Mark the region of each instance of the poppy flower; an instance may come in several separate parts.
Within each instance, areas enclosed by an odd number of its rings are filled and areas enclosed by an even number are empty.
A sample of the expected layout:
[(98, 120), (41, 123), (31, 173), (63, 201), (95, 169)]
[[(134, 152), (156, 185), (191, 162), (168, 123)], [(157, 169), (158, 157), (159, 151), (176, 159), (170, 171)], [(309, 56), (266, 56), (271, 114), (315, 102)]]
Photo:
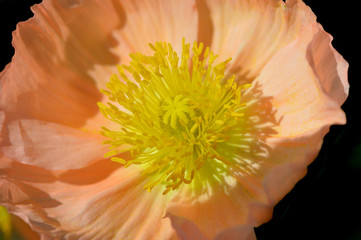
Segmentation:
[(11, 212), (19, 216), (45, 239), (255, 239), (253, 228), (271, 219), (273, 206), (282, 199), (306, 173), (307, 167), (316, 157), (321, 147), (323, 138), (332, 124), (346, 124), (345, 114), (340, 107), (348, 96), (347, 63), (331, 45), (332, 37), (324, 31), (311, 10), (300, 0), (251, 0), (187, 0), (182, 1), (156, 0), (94, 0), (90, 1), (44, 0), (41, 4), (33, 6), (34, 17), (18, 25), (13, 37), (15, 53), (11, 63), (1, 72), (0, 121), (1, 160), (0, 201)]

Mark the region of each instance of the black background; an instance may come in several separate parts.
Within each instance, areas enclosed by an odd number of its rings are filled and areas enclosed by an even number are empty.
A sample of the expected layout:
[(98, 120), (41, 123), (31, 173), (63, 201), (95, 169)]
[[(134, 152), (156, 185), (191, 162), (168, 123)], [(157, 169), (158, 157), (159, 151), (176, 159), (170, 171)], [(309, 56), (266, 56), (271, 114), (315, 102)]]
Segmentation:
[[(326, 31), (332, 34), (334, 38), (333, 45), (337, 50), (350, 64), (349, 74), (350, 90), (350, 96), (342, 108), (346, 113), (348, 121), (345, 126), (332, 126), (329, 134), (325, 137), (323, 146), (316, 160), (309, 166), (307, 176), (298, 182), (294, 189), (274, 208), (273, 219), (257, 228), (256, 233), (258, 240), (285, 239), (326, 239), (361, 240), (361, 198), (360, 194), (361, 172), (361, 122), (360, 111), (361, 97), (359, 81), (356, 77), (356, 73), (361, 68), (358, 61), (359, 55), (359, 49), (355, 47), (359, 37), (360, 21), (356, 12), (355, 1), (343, 1), (321, 0), (303, 0), (311, 8)], [(11, 32), (15, 30), (16, 24), (29, 18), (33, 15), (29, 6), (42, 1), (38, 0), (0, 0), (0, 72), (10, 60), (14, 53), (11, 43), (12, 39)]]

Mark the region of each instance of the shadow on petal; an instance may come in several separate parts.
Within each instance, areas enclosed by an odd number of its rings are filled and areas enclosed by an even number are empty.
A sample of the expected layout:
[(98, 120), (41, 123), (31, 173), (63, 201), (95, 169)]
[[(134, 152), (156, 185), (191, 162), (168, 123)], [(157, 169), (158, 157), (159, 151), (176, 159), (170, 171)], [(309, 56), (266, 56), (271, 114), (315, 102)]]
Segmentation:
[[(60, 225), (58, 221), (47, 214), (47, 209), (55, 208), (61, 205), (61, 203), (53, 198), (45, 191), (26, 183), (15, 180), (9, 179), (2, 179), (0, 182), (0, 187), (2, 194), (0, 198), (1, 204), (7, 207), (10, 212), (15, 214), (22, 218), (25, 221), (30, 223), (35, 226), (34, 230), (40, 227), (44, 229), (51, 230), (55, 228), (52, 226), (58, 226)], [(28, 219), (25, 215), (30, 216), (28, 215), (36, 216), (38, 217), (32, 219)], [(46, 222), (47, 224), (42, 223)]]
[(227, 230), (221, 233), (217, 236), (215, 240), (236, 240), (234, 239), (241, 240), (256, 240), (256, 235), (255, 235), (253, 227), (249, 225), (245, 225), (243, 226), (238, 226), (234, 228)]
[(209, 8), (205, 1), (206, 0), (196, 0), (196, 4), (198, 12), (198, 34), (197, 41), (198, 43), (203, 42), (205, 46), (210, 46), (212, 45), (213, 31), (213, 25)]
[[(124, 26), (125, 15), (120, 6), (114, 1), (56, 1), (48, 0), (40, 4), (33, 6), (34, 17), (25, 22), (17, 24), (17, 29), (13, 34), (13, 44), (16, 51), (12, 61), (0, 75), (3, 89), (0, 101), (0, 107), (5, 110), (5, 115), (8, 121), (22, 118), (27, 119), (32, 118), (66, 125), (72, 127), (82, 127), (88, 119), (94, 117), (99, 111), (96, 103), (101, 100), (103, 96), (98, 90), (97, 81), (107, 81), (110, 75), (106, 67), (115, 66), (121, 61), (119, 55), (110, 51), (119, 44), (112, 35), (113, 30)], [(95, 77), (91, 71), (98, 71)], [(95, 69), (97, 65), (100, 70)]]
[[(194, 179), (194, 183), (184, 186), (174, 198), (167, 209), (167, 213), (173, 216), (172, 224), (176, 224), (176, 217), (183, 218), (193, 224), (211, 240), (219, 234), (219, 239), (226, 239), (233, 234), (239, 234), (245, 225), (254, 226), (269, 220), (272, 216), (272, 211), (267, 194), (263, 186), (263, 179), (272, 164), (269, 159), (271, 149), (266, 140), (278, 132), (273, 128), (280, 124), (282, 120), (275, 117), (276, 110), (271, 102), (272, 97), (263, 95), (262, 86), (257, 82), (243, 94), (243, 101), (247, 104), (243, 110), (244, 116), (238, 125), (229, 128), (225, 135), (231, 136), (229, 141), (217, 145), (216, 150), (226, 159), (222, 161), (211, 159), (203, 165), (198, 174)], [(245, 239), (254, 239), (253, 227), (247, 228), (248, 234)], [(234, 228), (234, 232), (228, 234), (220, 232)]]
[(113, 162), (108, 159), (104, 159), (89, 166), (80, 169), (70, 170), (63, 173), (58, 177), (60, 181), (74, 185), (84, 185), (93, 184), (101, 181), (107, 178), (115, 171), (122, 166), (118, 163)]
[[(67, 64), (76, 71), (80, 71), (81, 74), (87, 74), (87, 70), (92, 69), (94, 64), (109, 65), (113, 65), (121, 62), (119, 55), (113, 54), (110, 50), (118, 45), (118, 41), (112, 36), (112, 31), (123, 27), (126, 19), (124, 11), (119, 3), (113, 0), (106, 3), (99, 1), (94, 1), (90, 2), (84, 1), (75, 8), (71, 16), (68, 15), (68, 9), (62, 9), (59, 2), (54, 1), (54, 7), (61, 13), (62, 19), (67, 26), (70, 34), (66, 40), (66, 46), (65, 48), (66, 58), (63, 64)], [(111, 8), (110, 15), (114, 15), (114, 17), (105, 16), (99, 9), (106, 11), (106, 8)], [(102, 24), (102, 22), (98, 19), (103, 17), (107, 24)]]
[(167, 213), (165, 217), (171, 218), (170, 219), (173, 227), (177, 233), (177, 235), (180, 239), (181, 240), (207, 240), (207, 238), (199, 229), (195, 224), (188, 220), (184, 218), (175, 216), (171, 213)]
[[(243, 96), (243, 101), (247, 104), (243, 111), (244, 117), (239, 125), (230, 128), (224, 133), (232, 139), (225, 143), (219, 143), (216, 149), (229, 161), (229, 165), (213, 161), (208, 162), (209, 166), (205, 166), (213, 174), (205, 174), (207, 177), (200, 179), (200, 181), (207, 181), (201, 184), (207, 186), (218, 182), (225, 192), (229, 192), (232, 184), (222, 184), (229, 182), (228, 177), (231, 176), (241, 184), (250, 187), (254, 181), (251, 180), (260, 174), (263, 165), (267, 164), (269, 153), (271, 149), (266, 140), (278, 132), (273, 128), (279, 125), (283, 118), (276, 119), (275, 115), (276, 111), (271, 102), (272, 97), (263, 96), (262, 89), (259, 83), (254, 83), (252, 88), (245, 92)], [(202, 190), (208, 191), (207, 187)]]
[[(54, 175), (52, 171), (41, 168), (31, 165), (29, 165), (13, 161), (11, 161), (11, 162), (7, 167), (4, 163), (4, 168), (0, 168), (0, 176), (4, 175), (10, 179), (15, 179), (24, 181), (28, 182), (39, 183), (51, 183), (57, 181), (57, 177)], [(3, 159), (2, 159), (3, 163), (7, 160)]]
[(307, 52), (306, 56), (307, 60), (315, 75), (319, 80), (323, 90), (326, 94), (334, 100), (340, 105), (344, 103), (348, 95), (349, 85), (347, 78), (348, 64), (343, 58), (333, 47), (331, 43), (333, 37), (329, 34), (323, 30), (322, 26), (318, 24), (317, 27), (317, 32), (314, 36), (307, 48)]

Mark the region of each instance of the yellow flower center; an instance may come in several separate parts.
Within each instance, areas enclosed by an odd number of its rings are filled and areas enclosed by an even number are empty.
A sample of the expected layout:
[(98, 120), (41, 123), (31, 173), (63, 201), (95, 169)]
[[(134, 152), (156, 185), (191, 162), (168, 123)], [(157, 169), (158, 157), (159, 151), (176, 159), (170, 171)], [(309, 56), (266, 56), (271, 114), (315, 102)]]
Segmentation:
[[(218, 64), (214, 64), (217, 57), (208, 47), (204, 50), (202, 44), (194, 43), (192, 50), (193, 55), (190, 60), (190, 45), (183, 40), (183, 51), (180, 59), (170, 44), (158, 42), (150, 46), (154, 51), (154, 56), (146, 56), (140, 53), (130, 54), (132, 60), (129, 66), (118, 66), (119, 77), (114, 73), (107, 85), (108, 90), (101, 90), (109, 99), (107, 105), (98, 103), (101, 112), (109, 119), (119, 124), (119, 128), (111, 130), (103, 127), (101, 133), (110, 139), (104, 142), (110, 145), (110, 151), (105, 156), (128, 167), (133, 164), (142, 165), (142, 174), (148, 177), (148, 182), (144, 187), (149, 191), (158, 184), (165, 186), (164, 195), (171, 190), (177, 190), (183, 183), (188, 184), (192, 183), (202, 167), (206, 163), (217, 162), (226, 168), (237, 161), (233, 153), (237, 152), (232, 140), (236, 139), (238, 126), (243, 117), (242, 110), (244, 106), (241, 101), (241, 90), (251, 85), (238, 85), (234, 82), (235, 76), (226, 79), (224, 74), (226, 65), (231, 59), (226, 60)], [(132, 155), (132, 159), (123, 159), (116, 155), (129, 150)]]

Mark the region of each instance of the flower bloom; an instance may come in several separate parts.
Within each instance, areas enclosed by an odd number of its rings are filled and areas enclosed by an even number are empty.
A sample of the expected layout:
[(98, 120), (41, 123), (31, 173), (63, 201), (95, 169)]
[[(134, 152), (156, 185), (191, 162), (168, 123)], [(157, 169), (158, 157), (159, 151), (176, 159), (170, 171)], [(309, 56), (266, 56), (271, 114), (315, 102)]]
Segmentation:
[(321, 28), (311, 10), (301, 0), (257, 0), (253, 1), (189, 0), (180, 1), (160, 0), (99, 0), (85, 1), (46, 0), (33, 7), (34, 18), (19, 24), (14, 36), (15, 54), (12, 61), (0, 74), (0, 158), (0, 204), (24, 220), (45, 239), (255, 239), (253, 228), (271, 219), (273, 206), (306, 174), (308, 164), (315, 158), (322, 144), (322, 140), (332, 124), (345, 124), (346, 118), (340, 107), (348, 96), (347, 63), (330, 44), (332, 37)]

